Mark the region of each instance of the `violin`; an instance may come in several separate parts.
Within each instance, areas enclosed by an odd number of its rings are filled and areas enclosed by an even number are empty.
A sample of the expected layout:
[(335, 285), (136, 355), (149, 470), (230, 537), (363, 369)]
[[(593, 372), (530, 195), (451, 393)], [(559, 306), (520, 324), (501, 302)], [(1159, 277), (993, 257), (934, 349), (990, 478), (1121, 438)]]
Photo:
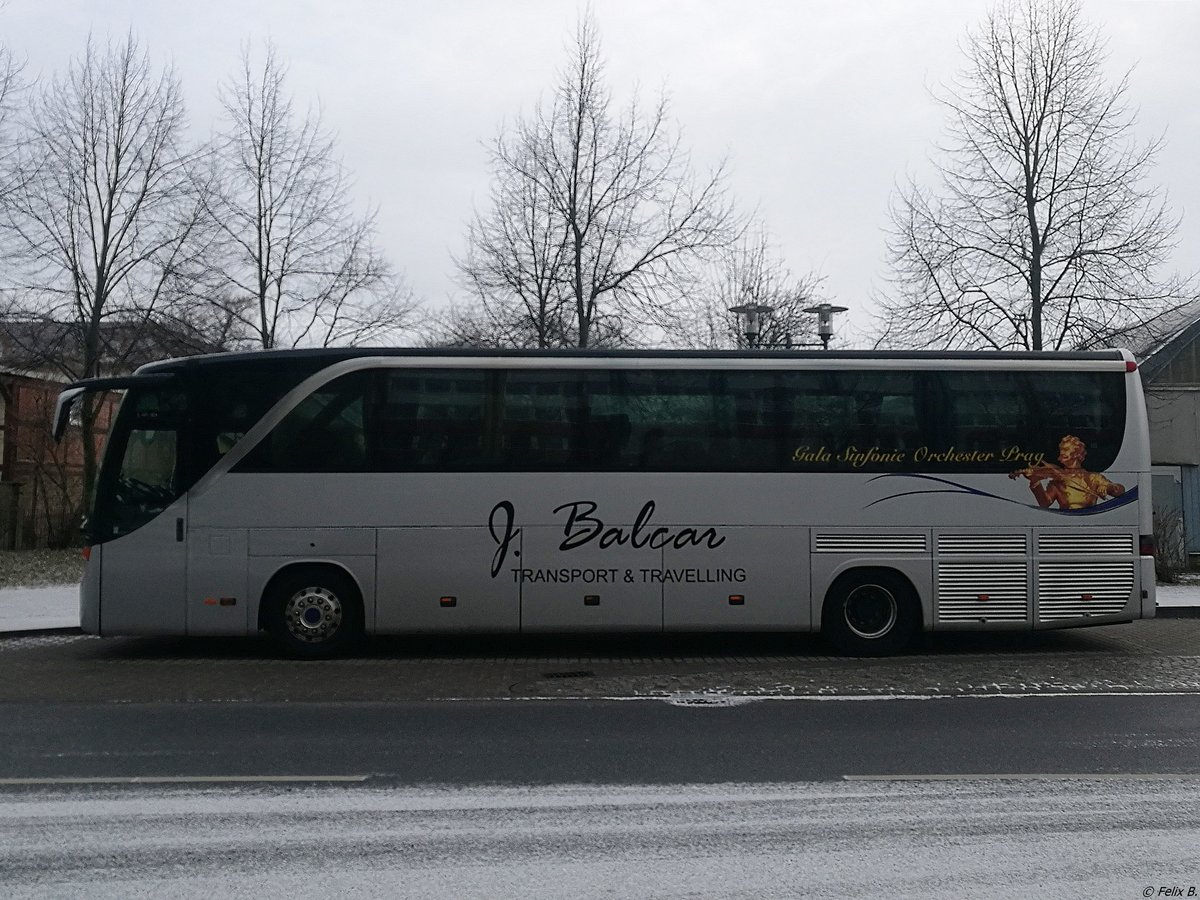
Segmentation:
[(1040, 480), (1058, 478), (1066, 471), (1062, 467), (1052, 463), (1044, 463), (1036, 466), (1032, 466), (1011, 472), (1008, 477), (1015, 480), (1018, 476), (1028, 478), (1032, 480)]

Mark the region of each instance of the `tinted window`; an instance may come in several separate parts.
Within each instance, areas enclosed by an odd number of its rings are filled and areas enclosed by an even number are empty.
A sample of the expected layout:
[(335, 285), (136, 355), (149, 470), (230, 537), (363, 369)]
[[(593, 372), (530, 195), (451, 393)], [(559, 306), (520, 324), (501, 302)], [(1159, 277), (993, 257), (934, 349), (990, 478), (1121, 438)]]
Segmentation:
[(494, 442), (485, 438), (485, 424), (490, 401), (489, 376), (479, 371), (447, 369), (429, 370), (396, 369), (371, 372), (369, 417), (371, 421), (371, 469), (401, 471), (470, 470), (488, 467), (493, 456)]
[(189, 373), (195, 387), (193, 394), (193, 423), (190, 458), (192, 462), (190, 480), (194, 483), (241, 440), (247, 431), (285, 394), (323, 365), (320, 361), (286, 360), (223, 362)]
[(1080, 439), (1086, 447), (1086, 468), (1097, 472), (1109, 468), (1120, 449), (1125, 424), (1125, 382), (1120, 373), (1064, 372), (947, 372), (931, 377), (930, 395), (937, 395), (942, 412), (938, 417), (931, 449), (947, 454), (974, 455), (978, 460), (966, 462), (945, 461), (947, 470), (979, 468), (996, 471), (1011, 471), (1036, 463), (1039, 458), (1054, 462), (1061, 439), (1070, 434)]
[(366, 393), (372, 372), (355, 372), (331, 381), (304, 398), (250, 453), (238, 468), (253, 471), (302, 472), (330, 472), (363, 471), (367, 469), (367, 447), (364, 414), (367, 403)]
[(862, 371), (737, 372), (665, 370), (490, 370), (397, 368), (345, 375), (307, 397), (238, 467), (255, 471), (709, 471), (1010, 472), (1056, 456), (1060, 439), (1070, 433), (1086, 443), (1090, 470), (1107, 469), (1119, 449), (1124, 427), (1124, 377), (1119, 373), (1065, 373)]
[(827, 373), (811, 372), (785, 373), (782, 377), (782, 394), (788, 405), (787, 418), (791, 439), (790, 463), (793, 469), (821, 471), (855, 470), (876, 471), (909, 471), (913, 452), (926, 440), (933, 423), (922, 399), (925, 383), (920, 373), (872, 371), (866, 372), (836, 371)]
[(586, 418), (586, 403), (589, 379), (582, 373), (531, 371), (511, 371), (497, 374), (503, 387), (497, 399), (498, 438), (496, 460), (501, 469), (517, 469), (565, 470), (577, 466), (580, 462)]
[(617, 371), (605, 378), (594, 376), (588, 392), (587, 425), (581, 457), (586, 467), (600, 470), (708, 470), (730, 454), (729, 440), (733, 429), (733, 405), (712, 372), (651, 371)]
[(186, 490), (185, 461), (181, 438), (188, 419), (188, 395), (175, 387), (130, 390), (124, 398), (109, 438), (96, 491), (93, 513), (87, 527), (92, 540), (106, 540), (131, 532), (159, 514)]

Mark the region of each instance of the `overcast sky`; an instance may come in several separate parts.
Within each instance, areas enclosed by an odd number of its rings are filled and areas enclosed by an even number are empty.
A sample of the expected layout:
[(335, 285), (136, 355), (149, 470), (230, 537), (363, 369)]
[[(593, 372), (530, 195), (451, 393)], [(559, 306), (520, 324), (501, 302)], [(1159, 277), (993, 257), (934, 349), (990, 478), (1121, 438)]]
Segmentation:
[[(792, 271), (824, 274), (826, 298), (850, 307), (855, 331), (869, 326), (870, 297), (887, 290), (884, 237), (889, 199), (898, 180), (924, 173), (945, 118), (927, 92), (961, 66), (960, 39), (990, 5), (982, 0), (777, 0), (593, 0), (611, 90), (620, 102), (637, 90), (648, 99), (665, 88), (696, 164), (702, 168), (729, 157), (733, 193), (743, 207), (759, 209)], [(489, 185), (486, 145), (504, 121), (526, 111), (553, 85), (582, 4), (557, 0), (191, 0), (8, 0), (0, 8), (0, 40), (28, 61), (30, 74), (47, 76), (80, 52), (90, 31), (101, 39), (133, 31), (159, 64), (173, 62), (183, 82), (193, 128), (203, 136), (217, 123), (216, 90), (236, 69), (242, 44), (272, 39), (290, 68), (289, 85), (299, 106), (318, 101), (356, 183), (356, 202), (379, 206), (380, 246), (429, 304), (443, 304), (457, 291), (451, 255), (463, 251), (466, 225), (475, 205), (485, 204)], [(1200, 100), (1196, 90), (1200, 51), (1200, 3), (1183, 0), (1084, 0), (1084, 13), (1108, 38), (1113, 78), (1133, 66), (1130, 95), (1144, 135), (1168, 137), (1155, 174), (1183, 222), (1174, 267), (1190, 273), (1200, 267)]]

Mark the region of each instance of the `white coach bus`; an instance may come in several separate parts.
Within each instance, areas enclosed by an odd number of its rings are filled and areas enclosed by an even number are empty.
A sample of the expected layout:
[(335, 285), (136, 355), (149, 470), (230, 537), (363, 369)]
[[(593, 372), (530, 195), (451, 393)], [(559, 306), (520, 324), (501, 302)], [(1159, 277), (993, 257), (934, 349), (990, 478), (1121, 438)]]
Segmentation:
[(61, 395), (55, 424), (61, 434), (72, 401), (85, 391), (125, 390), (109, 436), (85, 530), (91, 554), (80, 592), (83, 629), (99, 635), (244, 635), (266, 630), (297, 656), (343, 652), (365, 633), (737, 630), (820, 631), (843, 652), (862, 655), (897, 653), (922, 630), (1025, 630), (1126, 622), (1153, 615), (1155, 604), (1147, 422), (1138, 367), (1129, 353), (507, 352), (346, 349), (226, 354), (150, 363), (130, 377), (77, 382)]

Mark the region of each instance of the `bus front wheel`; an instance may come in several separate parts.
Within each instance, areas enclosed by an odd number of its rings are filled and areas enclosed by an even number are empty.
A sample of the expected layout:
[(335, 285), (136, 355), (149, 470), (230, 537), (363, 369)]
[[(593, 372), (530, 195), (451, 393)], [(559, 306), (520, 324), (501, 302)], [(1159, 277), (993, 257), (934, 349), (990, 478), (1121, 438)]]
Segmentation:
[(885, 569), (871, 570), (864, 569), (847, 573), (838, 578), (827, 594), (822, 615), (822, 635), (841, 652), (853, 656), (884, 656), (899, 652), (911, 643), (920, 627), (920, 612), (913, 590), (906, 580), (897, 573)]
[(314, 567), (285, 571), (272, 582), (264, 599), (263, 625), (276, 642), (288, 655), (299, 658), (325, 658), (345, 653), (358, 643), (363, 634), (363, 610), (361, 596), (354, 582), (346, 574), (335, 569)]

